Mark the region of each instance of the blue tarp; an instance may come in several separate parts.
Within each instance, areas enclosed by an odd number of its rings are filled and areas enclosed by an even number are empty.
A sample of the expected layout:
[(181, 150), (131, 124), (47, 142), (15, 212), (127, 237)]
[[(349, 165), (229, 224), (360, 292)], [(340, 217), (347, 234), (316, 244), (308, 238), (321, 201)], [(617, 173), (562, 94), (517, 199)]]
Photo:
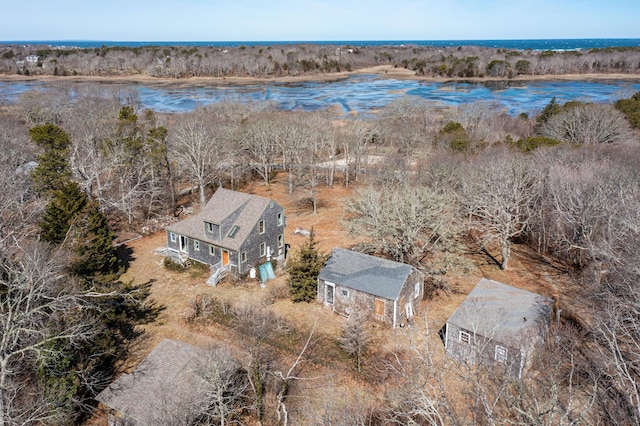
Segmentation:
[(260, 279), (263, 283), (270, 279), (275, 279), (275, 274), (271, 262), (267, 262), (259, 266)]

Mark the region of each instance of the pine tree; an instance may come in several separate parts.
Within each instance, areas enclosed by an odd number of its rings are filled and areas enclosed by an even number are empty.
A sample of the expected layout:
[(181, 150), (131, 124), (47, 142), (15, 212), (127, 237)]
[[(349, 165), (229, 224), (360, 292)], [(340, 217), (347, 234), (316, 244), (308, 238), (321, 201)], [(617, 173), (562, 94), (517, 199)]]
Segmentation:
[(39, 224), (41, 228), (41, 238), (46, 241), (56, 244), (62, 243), (65, 239), (68, 231), (76, 215), (84, 209), (88, 200), (86, 193), (81, 190), (76, 183), (67, 181), (62, 187), (53, 193), (53, 197), (45, 209), (45, 213)]
[(29, 133), (36, 146), (37, 145), (45, 149), (38, 157), (38, 164), (33, 170), (31, 175), (37, 192), (41, 194), (47, 194), (60, 189), (69, 181), (72, 175), (68, 160), (69, 153), (70, 139), (67, 133), (59, 127), (51, 124), (46, 124), (30, 128)]
[(317, 290), (317, 278), (328, 256), (318, 250), (314, 232), (312, 230), (306, 243), (301, 246), (296, 256), (290, 260), (288, 268), (291, 285), (291, 297), (293, 302), (310, 302), (316, 300)]
[(112, 244), (115, 237), (109, 226), (106, 215), (101, 211), (96, 201), (90, 200), (82, 212), (77, 215), (72, 227), (73, 238), (71, 247), (73, 255), (71, 261), (71, 272), (87, 280), (107, 285), (117, 280), (122, 272), (122, 265)]

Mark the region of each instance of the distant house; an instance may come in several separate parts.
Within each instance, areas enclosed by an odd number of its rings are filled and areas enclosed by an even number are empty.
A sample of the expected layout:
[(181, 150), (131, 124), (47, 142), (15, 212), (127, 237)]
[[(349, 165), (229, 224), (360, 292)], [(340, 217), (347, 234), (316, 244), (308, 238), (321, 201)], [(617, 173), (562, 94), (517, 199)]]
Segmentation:
[(285, 253), (284, 229), (285, 220), (283, 207), (271, 199), (220, 188), (214, 194), (199, 214), (174, 224), (166, 228), (168, 254), (177, 257), (180, 261), (191, 259), (211, 266), (212, 275), (208, 282), (215, 286), (220, 278), (230, 272), (237, 275), (247, 274), (252, 267), (266, 262), (272, 258), (283, 260)]
[(204, 350), (182, 342), (165, 339), (144, 359), (132, 373), (122, 375), (95, 398), (107, 408), (109, 426), (134, 426), (167, 424), (170, 419), (186, 418), (189, 412), (200, 398), (204, 383), (196, 371), (199, 365), (199, 358), (204, 355)]
[(424, 275), (412, 266), (340, 248), (334, 248), (318, 277), (317, 301), (331, 307), (335, 312), (347, 317), (356, 310), (365, 309), (371, 313), (373, 318), (395, 327), (407, 324), (416, 312), (417, 306), (424, 295)]
[(504, 363), (512, 374), (520, 378), (533, 348), (543, 340), (550, 320), (553, 301), (546, 297), (501, 283), (483, 278), (476, 285), (468, 296), (450, 317), (445, 326), (445, 350), (448, 355), (462, 362), (466, 361), (476, 363), (497, 362)]

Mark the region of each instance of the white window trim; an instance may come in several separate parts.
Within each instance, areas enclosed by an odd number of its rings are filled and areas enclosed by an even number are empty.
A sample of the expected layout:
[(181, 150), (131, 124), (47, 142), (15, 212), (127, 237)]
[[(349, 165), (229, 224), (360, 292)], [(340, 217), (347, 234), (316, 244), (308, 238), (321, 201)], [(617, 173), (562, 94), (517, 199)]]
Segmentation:
[(247, 260), (247, 253), (245, 252), (241, 252), (240, 257), (240, 259), (241, 263), (245, 263)]
[(494, 359), (497, 361), (502, 363), (506, 363), (508, 359), (508, 348), (504, 347), (500, 345), (495, 345)]
[(277, 216), (277, 226), (282, 226), (283, 224), (283, 213), (278, 213)]
[(415, 284), (414, 291), (414, 299), (419, 297), (420, 295), (420, 284), (419, 282)]
[(459, 332), (459, 341), (462, 343), (466, 344), (470, 344), (471, 342), (471, 334), (465, 331), (461, 330)]
[(284, 245), (284, 236), (285, 235), (281, 234), (279, 235), (278, 236), (278, 248), (282, 248)]
[(213, 245), (209, 245), (209, 251), (208, 249), (209, 255), (214, 256), (215, 256), (215, 247)]
[(264, 220), (260, 220), (259, 223), (259, 234), (264, 234), (266, 230), (265, 222)]
[(170, 233), (170, 241), (174, 243), (177, 242), (177, 235), (175, 233), (171, 232)]
[(260, 256), (266, 256), (266, 243), (264, 242), (260, 244)]
[(207, 232), (212, 233), (213, 233), (213, 224), (210, 222), (206, 222), (206, 228)]
[(194, 251), (200, 251), (200, 241), (196, 240), (193, 241)]

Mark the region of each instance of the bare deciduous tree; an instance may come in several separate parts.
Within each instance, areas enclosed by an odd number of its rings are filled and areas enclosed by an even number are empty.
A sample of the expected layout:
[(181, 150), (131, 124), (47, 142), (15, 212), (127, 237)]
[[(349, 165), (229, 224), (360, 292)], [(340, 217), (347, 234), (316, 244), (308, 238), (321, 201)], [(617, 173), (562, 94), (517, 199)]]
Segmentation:
[(197, 370), (204, 382), (201, 394), (201, 399), (197, 403), (199, 410), (198, 418), (208, 424), (218, 424), (222, 426), (227, 424), (240, 423), (244, 412), (249, 408), (251, 399), (247, 397), (250, 388), (246, 373), (239, 362), (231, 354), (227, 349), (220, 347), (211, 347), (207, 352), (204, 358), (200, 360), (200, 364)]
[(610, 105), (598, 104), (585, 104), (566, 108), (550, 117), (540, 130), (541, 135), (550, 138), (576, 144), (601, 144), (625, 142), (631, 137), (629, 125), (623, 114), (618, 111)]
[(339, 340), (340, 347), (348, 354), (354, 357), (357, 372), (360, 373), (362, 370), (362, 363), (366, 351), (373, 338), (368, 322), (368, 311), (364, 309), (357, 309), (341, 327), (341, 334)]
[[(6, 244), (3, 249), (4, 254), (0, 261), (0, 424), (35, 424), (47, 419), (51, 420), (59, 415), (53, 405), (42, 404), (33, 406), (30, 394), (33, 390), (26, 387), (27, 383), (23, 380), (29, 359), (56, 356), (56, 342), (71, 342), (90, 338), (97, 331), (92, 328), (90, 321), (82, 321), (80, 313), (87, 305), (82, 294), (75, 291), (65, 278), (60, 266), (44, 247), (38, 246), (28, 249), (18, 249), (12, 258), (7, 257)], [(76, 322), (66, 314), (70, 312), (78, 312)], [(18, 241), (12, 243), (20, 247)]]
[(193, 117), (179, 124), (173, 136), (174, 144), (172, 152), (178, 168), (184, 172), (189, 179), (194, 181), (198, 184), (200, 205), (204, 206), (206, 202), (205, 197), (205, 187), (216, 179), (217, 175), (224, 160), (223, 153), (223, 141), (221, 137), (213, 132), (203, 121)]
[(385, 187), (378, 189), (371, 187), (361, 190), (355, 198), (350, 201), (346, 209), (349, 216), (345, 224), (350, 231), (358, 235), (367, 235), (371, 237), (370, 243), (374, 250), (389, 254), (398, 262), (418, 263), (425, 253), (437, 247), (442, 238), (451, 238), (456, 232), (450, 198), (443, 194), (424, 187), (412, 187), (406, 183), (398, 187)]
[(515, 237), (522, 235), (526, 230), (531, 216), (530, 211), (540, 193), (539, 189), (542, 181), (542, 176), (539, 169), (524, 159), (516, 156), (506, 151), (494, 151), (491, 159), (487, 156), (484, 161), (479, 161), (469, 165), (469, 171), (462, 183), (462, 190), (460, 196), (464, 214), (468, 216), (470, 228), (479, 232), (482, 248), (497, 240), (501, 251), (500, 269), (506, 269), (511, 251), (511, 240)]

